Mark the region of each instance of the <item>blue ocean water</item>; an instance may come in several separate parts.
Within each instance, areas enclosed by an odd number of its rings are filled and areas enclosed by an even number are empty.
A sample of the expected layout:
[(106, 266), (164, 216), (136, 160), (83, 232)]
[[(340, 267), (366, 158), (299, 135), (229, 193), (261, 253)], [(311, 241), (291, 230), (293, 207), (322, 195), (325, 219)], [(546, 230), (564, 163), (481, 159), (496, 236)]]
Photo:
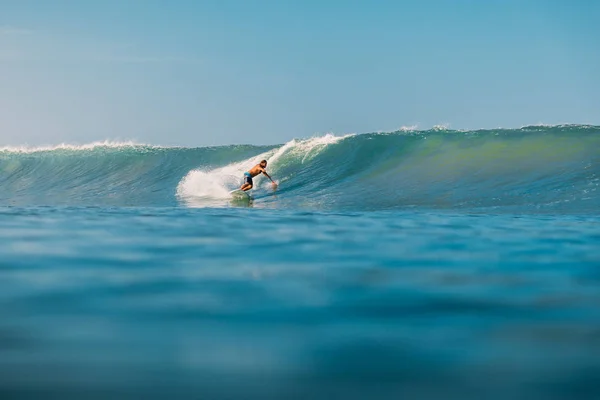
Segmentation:
[[(278, 146), (231, 146), (211, 148), (170, 148), (122, 143), (99, 143), (91, 145), (0, 149), (0, 395), (4, 398), (353, 398), (431, 398), (596, 399), (600, 391), (600, 128), (589, 126), (535, 127), (514, 130), (460, 131), (436, 130), (321, 137), (294, 141)], [(276, 191), (259, 179), (251, 202), (232, 202), (227, 192), (240, 184), (242, 172), (262, 157), (269, 160), (269, 171), (280, 184)]]

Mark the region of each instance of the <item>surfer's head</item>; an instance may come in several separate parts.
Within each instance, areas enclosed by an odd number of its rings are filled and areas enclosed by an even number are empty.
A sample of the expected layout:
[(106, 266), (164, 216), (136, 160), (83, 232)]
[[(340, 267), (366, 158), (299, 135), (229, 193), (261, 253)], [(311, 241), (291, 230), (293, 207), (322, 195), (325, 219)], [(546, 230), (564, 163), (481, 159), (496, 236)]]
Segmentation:
[(267, 161), (266, 160), (262, 160), (260, 163), (260, 165), (262, 168), (266, 168), (267, 164)]

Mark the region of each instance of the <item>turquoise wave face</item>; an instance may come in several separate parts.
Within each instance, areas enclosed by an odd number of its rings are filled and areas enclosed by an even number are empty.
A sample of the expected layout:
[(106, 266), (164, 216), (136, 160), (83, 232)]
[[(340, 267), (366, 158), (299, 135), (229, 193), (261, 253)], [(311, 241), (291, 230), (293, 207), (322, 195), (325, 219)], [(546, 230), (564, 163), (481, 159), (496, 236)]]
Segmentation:
[(21, 206), (42, 205), (97, 206), (191, 206), (198, 207), (231, 206), (228, 192), (239, 186), (244, 171), (263, 158), (269, 159), (269, 171), (280, 184), (275, 192), (265, 179), (256, 179), (253, 206), (321, 210), (378, 210), (410, 208), (491, 210), (508, 212), (597, 213), (600, 207), (600, 126), (569, 125), (548, 127), (534, 126), (513, 130), (492, 130), (464, 131), (436, 130), (353, 135), (341, 137), (327, 136), (294, 141), (278, 146), (230, 146), (206, 148), (166, 148), (128, 144), (46, 149), (0, 149), (0, 204)]
[(8, 150), (0, 151), (0, 203), (6, 205), (31, 206), (43, 205), (96, 206), (177, 206), (176, 190), (178, 182), (191, 170), (198, 167), (207, 168), (226, 164), (234, 160), (242, 160), (261, 151), (262, 147), (248, 146), (233, 146), (210, 148), (166, 148), (129, 144), (121, 145), (81, 147), (37, 150)]

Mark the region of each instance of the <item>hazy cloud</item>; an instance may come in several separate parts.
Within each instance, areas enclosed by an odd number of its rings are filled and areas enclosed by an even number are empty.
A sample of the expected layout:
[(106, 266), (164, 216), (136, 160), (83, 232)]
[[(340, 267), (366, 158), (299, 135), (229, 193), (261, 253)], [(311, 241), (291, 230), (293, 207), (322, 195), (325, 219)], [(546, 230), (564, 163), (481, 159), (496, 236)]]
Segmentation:
[(28, 29), (9, 26), (0, 26), (0, 36), (20, 36), (33, 34), (33, 30)]
[(165, 63), (198, 63), (198, 60), (189, 59), (178, 57), (174, 57), (164, 56), (166, 57), (152, 56), (127, 55), (107, 54), (95, 54), (89, 57), (92, 60), (103, 62), (107, 62), (133, 64)]
[(79, 38), (75, 36), (56, 36), (52, 34), (37, 35), (26, 41), (8, 40), (8, 37), (14, 38), (32, 35), (34, 30), (7, 25), (0, 25), (0, 38), (6, 38), (0, 42), (0, 61), (75, 61), (126, 64), (148, 64), (199, 63), (199, 60), (191, 58), (166, 55), (148, 54), (140, 53), (138, 47), (130, 43), (117, 43), (95, 42)]

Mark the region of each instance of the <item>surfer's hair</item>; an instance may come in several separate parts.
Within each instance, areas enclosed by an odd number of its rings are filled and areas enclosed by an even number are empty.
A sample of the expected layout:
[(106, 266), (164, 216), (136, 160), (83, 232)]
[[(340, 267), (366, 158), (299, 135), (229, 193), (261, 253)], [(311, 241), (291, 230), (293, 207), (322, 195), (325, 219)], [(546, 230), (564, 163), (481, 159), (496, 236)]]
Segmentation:
[(266, 165), (267, 161), (268, 160), (263, 160), (259, 163), (263, 164), (261, 163), (265, 163)]

